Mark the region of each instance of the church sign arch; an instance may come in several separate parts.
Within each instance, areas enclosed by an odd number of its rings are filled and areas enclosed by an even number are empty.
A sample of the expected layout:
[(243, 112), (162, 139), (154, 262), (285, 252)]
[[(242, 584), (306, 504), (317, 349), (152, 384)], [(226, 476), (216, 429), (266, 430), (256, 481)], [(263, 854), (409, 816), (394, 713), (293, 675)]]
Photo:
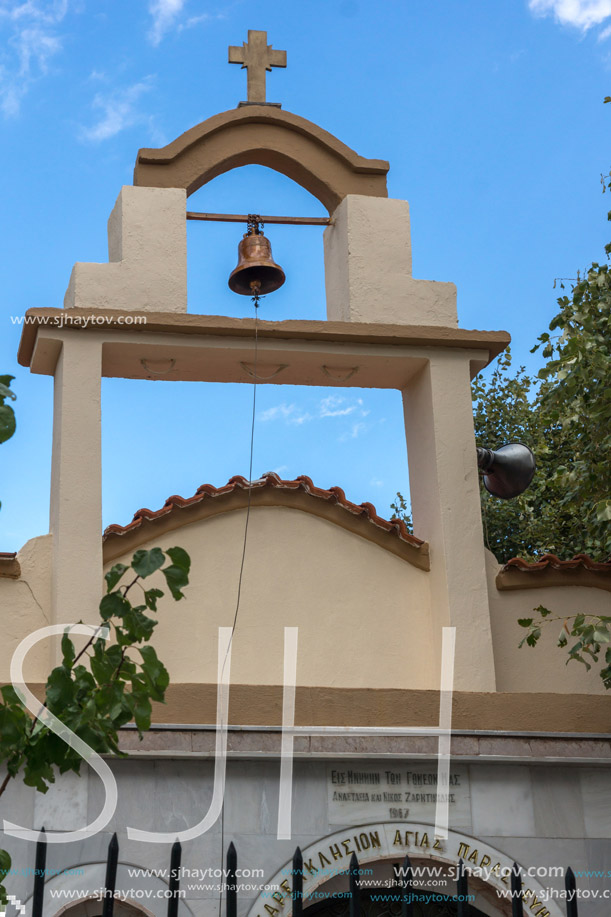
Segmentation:
[[(510, 878), (513, 862), (505, 853), (476, 838), (450, 830), (446, 840), (435, 839), (434, 825), (421, 823), (389, 822), (369, 824), (348, 828), (328, 836), (303, 849), (303, 886), (304, 904), (308, 905), (307, 899), (333, 877), (348, 869), (351, 857), (356, 852), (360, 866), (382, 860), (402, 861), (406, 854), (415, 859), (425, 859), (455, 868), (461, 858), (477, 880), (498, 895), (499, 913), (511, 912), (510, 889)], [(267, 883), (265, 887), (250, 909), (248, 917), (289, 917), (292, 913), (291, 886), (292, 861), (288, 861)], [(564, 917), (555, 900), (547, 900), (547, 890), (524, 869), (527, 877), (524, 882), (525, 905), (538, 917)]]

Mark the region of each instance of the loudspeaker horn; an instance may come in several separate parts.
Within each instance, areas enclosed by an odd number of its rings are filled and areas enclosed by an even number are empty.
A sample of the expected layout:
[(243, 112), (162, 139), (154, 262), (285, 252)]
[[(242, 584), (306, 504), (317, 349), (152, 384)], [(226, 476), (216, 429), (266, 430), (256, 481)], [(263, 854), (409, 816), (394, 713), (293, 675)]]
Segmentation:
[(536, 467), (535, 457), (530, 448), (521, 442), (511, 442), (495, 450), (477, 447), (477, 457), (478, 467), (483, 473), (484, 484), (489, 493), (501, 499), (507, 500), (516, 497), (525, 491), (532, 481)]

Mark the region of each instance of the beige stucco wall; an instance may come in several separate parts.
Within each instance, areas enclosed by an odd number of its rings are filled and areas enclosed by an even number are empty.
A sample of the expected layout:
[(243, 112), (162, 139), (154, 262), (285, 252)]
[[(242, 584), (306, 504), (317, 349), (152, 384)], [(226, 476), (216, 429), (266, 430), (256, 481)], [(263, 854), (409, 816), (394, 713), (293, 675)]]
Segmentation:
[[(312, 686), (359, 687), (433, 687), (429, 662), (433, 651), (427, 591), (427, 573), (362, 538), (318, 517), (284, 507), (252, 508), (239, 616), (234, 640), (231, 670), (233, 684), (282, 684), (284, 626), (299, 627), (298, 684)], [(174, 681), (215, 683), (217, 670), (217, 628), (233, 624), (246, 511), (236, 511), (191, 524), (150, 543), (148, 547), (180, 545), (192, 556), (192, 573), (187, 597), (178, 604), (164, 600), (155, 641)]]
[(568, 586), (498, 591), (495, 584), (495, 577), (500, 568), (493, 555), (487, 550), (487, 570), (489, 589), (491, 622), (498, 692), (556, 692), (564, 694), (606, 694), (598, 673), (600, 666), (594, 665), (590, 673), (578, 661), (565, 665), (566, 651), (556, 646), (562, 622), (553, 622), (545, 627), (538, 645), (534, 648), (525, 646), (518, 650), (518, 645), (527, 632), (517, 624), (518, 618), (538, 617), (534, 611), (537, 606), (542, 605), (552, 611), (553, 615), (572, 615), (578, 612), (611, 615), (611, 594), (606, 590), (588, 587)]
[[(298, 684), (306, 687), (436, 689), (437, 656), (441, 639), (434, 632), (429, 595), (430, 575), (380, 547), (319, 517), (284, 507), (263, 507), (252, 509), (241, 604), (233, 651), (231, 678), (233, 684), (272, 685), (282, 684), (284, 626), (299, 627)], [(185, 599), (177, 604), (167, 597), (161, 603), (154, 644), (170, 672), (172, 683), (216, 683), (218, 626), (231, 626), (234, 614), (246, 511), (238, 510), (192, 523), (152, 541), (142, 547), (182, 545), (192, 556), (192, 575)], [(563, 652), (555, 648), (558, 628), (554, 624), (537, 649), (516, 647), (523, 634), (516, 618), (530, 616), (532, 609), (542, 603), (559, 615), (588, 610), (609, 614), (610, 598), (607, 591), (582, 587), (560, 587), (499, 592), (494, 581), (499, 566), (488, 551), (487, 562), (491, 623), (498, 692), (604, 694), (599, 677), (575, 663), (565, 667)], [(52, 535), (30, 540), (19, 553), (20, 579), (0, 578), (0, 682), (9, 681), (10, 657), (22, 638), (50, 622)], [(27, 682), (45, 682), (53, 656), (51, 644), (46, 641), (30, 652), (24, 669)]]
[[(50, 623), (51, 589), (52, 535), (47, 535), (29, 540), (17, 554), (22, 576), (18, 579), (0, 577), (0, 682), (10, 682), (9, 670), (11, 657), (18, 644), (30, 633)], [(50, 668), (50, 650), (48, 644), (39, 644), (28, 656), (24, 671), (27, 681), (36, 682), (45, 681)]]
[[(282, 683), (284, 626), (299, 626), (298, 684), (312, 686), (361, 687), (435, 687), (430, 661), (433, 649), (428, 602), (427, 573), (383, 549), (327, 521), (294, 509), (270, 507), (252, 509), (238, 625), (234, 640), (231, 678), (233, 683), (272, 685)], [(234, 615), (246, 511), (237, 511), (187, 525), (142, 547), (181, 545), (192, 555), (192, 575), (185, 599), (176, 604), (168, 596), (163, 577), (153, 577), (146, 582), (166, 590), (154, 642), (174, 682), (216, 683), (218, 626), (231, 626)], [(8, 680), (10, 657), (20, 639), (48, 622), (51, 536), (30, 542), (19, 555), (23, 572), (20, 580), (0, 579), (0, 626), (5, 637), (0, 648), (0, 680)], [(26, 674), (32, 682), (44, 681), (49, 670), (50, 646), (31, 651)], [(44, 613), (37, 607), (28, 585), (44, 609)]]

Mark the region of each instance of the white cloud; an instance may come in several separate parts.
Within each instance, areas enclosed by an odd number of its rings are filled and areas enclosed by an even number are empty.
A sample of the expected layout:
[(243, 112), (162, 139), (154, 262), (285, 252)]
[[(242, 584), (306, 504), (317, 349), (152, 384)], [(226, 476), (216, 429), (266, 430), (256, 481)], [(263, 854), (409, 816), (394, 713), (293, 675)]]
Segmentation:
[(68, 0), (56, 0), (46, 3), (33, 0), (17, 4), (8, 0), (0, 0), (0, 27), (7, 26), (12, 30), (5, 44), (8, 52), (5, 56), (5, 62), (0, 69), (0, 106), (5, 116), (14, 116), (18, 114), (23, 99), (35, 81), (48, 73), (50, 60), (62, 50), (62, 38), (56, 30), (68, 11)]
[(149, 39), (154, 46), (158, 46), (167, 30), (172, 27), (177, 18), (180, 14), (185, 4), (185, 0), (152, 0), (149, 4), (149, 12), (153, 18), (153, 22), (150, 30), (148, 34)]
[(265, 422), (280, 419), (286, 419), (296, 410), (296, 406), (294, 404), (288, 405), (285, 402), (265, 410), (259, 416), (259, 420)]
[(147, 119), (137, 108), (137, 103), (141, 96), (150, 90), (153, 84), (153, 76), (148, 76), (142, 80), (124, 89), (116, 90), (106, 94), (99, 93), (93, 98), (92, 107), (101, 110), (101, 117), (93, 126), (81, 129), (80, 135), (83, 140), (93, 142), (98, 142), (111, 138), (123, 130)]
[(361, 433), (365, 432), (368, 428), (367, 424), (363, 422), (357, 422), (352, 424), (349, 430), (338, 437), (338, 442), (345, 442), (351, 439), (355, 439), (359, 437)]
[(64, 18), (68, 9), (68, 0), (53, 0), (46, 2), (39, 0), (27, 0), (21, 3), (16, 3), (12, 0), (0, 0), (0, 19), (7, 19), (14, 22), (21, 20), (37, 20), (49, 24), (56, 24)]
[(205, 13), (198, 15), (189, 17), (186, 21), (178, 26), (178, 32), (192, 28), (198, 25), (208, 22), (226, 19), (227, 17), (226, 12), (219, 12), (215, 13)]
[(382, 487), (384, 485), (384, 481), (380, 479), (372, 478), (369, 483), (370, 483), (370, 486), (378, 487)]
[(528, 0), (529, 9), (537, 16), (553, 15), (559, 23), (576, 27), (585, 32), (592, 27), (604, 23), (611, 15), (611, 0)]
[(355, 399), (351, 401), (343, 396), (329, 395), (322, 398), (311, 412), (299, 407), (294, 403), (288, 404), (284, 402), (267, 409), (260, 414), (258, 419), (264, 422), (280, 420), (288, 424), (294, 424), (298, 425), (315, 420), (330, 418), (341, 418), (357, 414), (362, 417), (366, 417), (370, 412), (363, 407), (363, 402), (361, 398)]
[(360, 398), (356, 404), (350, 404), (346, 405), (346, 397), (330, 395), (322, 399), (319, 406), (320, 417), (333, 417), (346, 416), (353, 413), (358, 409), (358, 405), (363, 403)]
[(366, 418), (371, 411), (365, 409), (361, 398), (352, 399), (342, 396), (331, 394), (320, 399), (318, 403), (309, 411), (293, 403), (282, 402), (263, 411), (258, 416), (258, 420), (264, 422), (280, 421), (288, 425), (301, 425), (314, 421), (326, 420), (330, 418), (340, 421), (347, 417), (351, 418), (350, 426), (346, 427), (344, 432), (338, 439), (341, 443), (357, 437), (368, 428), (368, 424), (361, 421), (354, 422), (355, 417)]
[(301, 410), (294, 404), (287, 404), (283, 402), (264, 411), (260, 414), (258, 419), (263, 422), (278, 420), (282, 420), (286, 423), (300, 425), (310, 421), (314, 418), (308, 413)]

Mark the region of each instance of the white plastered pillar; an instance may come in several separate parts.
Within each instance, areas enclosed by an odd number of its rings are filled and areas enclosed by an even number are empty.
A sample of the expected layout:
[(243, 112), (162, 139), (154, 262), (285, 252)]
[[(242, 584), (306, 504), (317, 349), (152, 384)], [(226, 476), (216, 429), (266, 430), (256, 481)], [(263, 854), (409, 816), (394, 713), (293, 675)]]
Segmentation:
[(102, 342), (98, 335), (77, 331), (64, 331), (54, 379), (54, 403), (50, 527), (53, 538), (52, 623), (76, 622), (99, 623), (99, 603), (103, 593), (101, 468), (101, 372)]
[(447, 349), (430, 355), (426, 366), (416, 375), (403, 393), (414, 533), (429, 542), (431, 563), (430, 578), (431, 610), (434, 628), (441, 646), (441, 627), (456, 626), (455, 689), (463, 691), (495, 691), (496, 685), (487, 586), (469, 372), (469, 354), (464, 351)]

